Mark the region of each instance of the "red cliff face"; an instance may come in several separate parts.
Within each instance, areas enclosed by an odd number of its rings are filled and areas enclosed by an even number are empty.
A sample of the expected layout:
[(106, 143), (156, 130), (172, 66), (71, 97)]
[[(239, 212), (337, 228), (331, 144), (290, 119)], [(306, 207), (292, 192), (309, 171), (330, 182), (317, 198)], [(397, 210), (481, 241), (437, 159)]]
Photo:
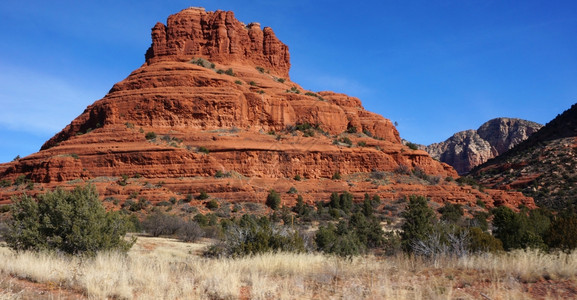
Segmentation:
[[(0, 165), (0, 178), (12, 181), (23, 175), (35, 185), (28, 193), (56, 186), (71, 186), (84, 182), (95, 183), (103, 196), (124, 199), (135, 193), (154, 201), (206, 191), (228, 201), (264, 201), (270, 188), (281, 190), (294, 186), (311, 202), (328, 198), (331, 192), (348, 190), (361, 196), (366, 192), (376, 193), (391, 201), (410, 194), (426, 195), (438, 202), (476, 203), (479, 198), (491, 206), (496, 199), (506, 199), (505, 204), (523, 203), (530, 207), (532, 199), (500, 191), (494, 197), (487, 193), (479, 193), (445, 180), (448, 176), (457, 177), (455, 170), (448, 165), (434, 160), (424, 151), (410, 149), (402, 144), (397, 130), (389, 120), (365, 110), (358, 98), (331, 92), (313, 93), (288, 80), (289, 57), (287, 47), (275, 38), (272, 30), (253, 24), (244, 27), (230, 12), (206, 12), (200, 9), (188, 9), (169, 17), (167, 26), (158, 23), (153, 29), (153, 43), (146, 56), (147, 62), (113, 87), (105, 97), (91, 105), (65, 128), (44, 144), (41, 151), (12, 163)], [(11, 186), (0, 190), (0, 201), (9, 201), (10, 197), (21, 192), (22, 187)], [(415, 170), (439, 180), (423, 180), (405, 172)], [(379, 174), (379, 180), (371, 179), (370, 174)], [(332, 180), (339, 173), (344, 180)], [(123, 175), (131, 178), (128, 182), (122, 179)], [(391, 177), (385, 180), (382, 174)]]
[(146, 60), (149, 64), (161, 61), (185, 61), (195, 57), (202, 57), (216, 63), (227, 64), (239, 63), (263, 67), (273, 73), (285, 78), (289, 78), (290, 58), (287, 46), (277, 39), (272, 29), (268, 27), (263, 28), (257, 23), (243, 24), (236, 19), (233, 12), (218, 11), (214, 12), (207, 12), (201, 8), (189, 8), (169, 17), (166, 25), (158, 23), (152, 28), (152, 44), (146, 54)]

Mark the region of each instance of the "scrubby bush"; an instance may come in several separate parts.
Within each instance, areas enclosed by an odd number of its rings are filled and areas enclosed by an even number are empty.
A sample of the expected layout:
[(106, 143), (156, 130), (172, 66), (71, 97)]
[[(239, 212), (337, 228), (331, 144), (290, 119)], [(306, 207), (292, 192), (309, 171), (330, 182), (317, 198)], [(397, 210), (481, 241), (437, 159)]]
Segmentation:
[(200, 146), (198, 149), (198, 153), (199, 152), (203, 153), (208, 154), (210, 153), (209, 149), (205, 148), (207, 147)]
[(331, 222), (326, 226), (320, 226), (315, 236), (315, 241), (319, 251), (322, 251), (326, 253), (333, 254), (345, 257), (349, 257), (361, 254), (365, 250), (362, 244), (354, 233), (350, 231), (346, 222), (341, 220), (336, 227)]
[(445, 205), (445, 206), (438, 209), (439, 213), (441, 213), (441, 220), (452, 223), (458, 223), (464, 215), (464, 211), (461, 204), (452, 204), (450, 203)]
[[(209, 196), (205, 191), (201, 191), (198, 197), (196, 198), (200, 200), (205, 200), (209, 198)], [(189, 200), (188, 202), (190, 202)]]
[(169, 235), (173, 235), (180, 229), (182, 221), (176, 216), (168, 214), (158, 211), (157, 211), (147, 217), (142, 223), (143, 229), (149, 234), (155, 237)]
[(214, 199), (211, 200), (206, 203), (206, 207), (211, 210), (215, 210), (219, 208), (219, 203)]
[(281, 226), (271, 223), (268, 218), (264, 217), (259, 218), (252, 215), (243, 215), (239, 221), (227, 224), (225, 231), (225, 239), (220, 243), (211, 247), (205, 254), (211, 256), (239, 257), (274, 251), (297, 252), (301, 252), (305, 251), (305, 245), (303, 237), (298, 232), (286, 226)]
[(473, 227), (468, 229), (469, 238), (469, 248), (471, 252), (492, 252), (492, 253), (496, 252), (503, 251), (503, 245), (501, 241), (490, 234), (486, 232), (484, 232), (481, 228), (477, 227)]
[(407, 142), (406, 145), (412, 150), (418, 150), (418, 148), (419, 148), (417, 144), (411, 142)]
[(6, 179), (2, 179), (1, 181), (0, 179), (0, 187), (3, 188), (4, 188), (8, 187), (12, 185), (11, 181)]
[(577, 248), (577, 218), (574, 214), (573, 216), (560, 216), (555, 218), (552, 222), (545, 236), (545, 240), (547, 244), (550, 248), (556, 249), (560, 249), (565, 251), (569, 251)]
[(271, 209), (276, 210), (279, 208), (280, 208), (281, 201), (281, 197), (279, 193), (274, 190), (270, 190), (266, 200), (265, 204), (271, 208)]
[(157, 136), (155, 132), (147, 132), (145, 136), (146, 139), (149, 140), (155, 139)]
[(345, 191), (339, 195), (338, 193), (334, 192), (331, 194), (330, 201), (328, 205), (331, 208), (343, 210), (343, 212), (348, 213), (350, 212), (353, 206), (353, 195)]
[(204, 236), (204, 232), (198, 223), (192, 220), (189, 220), (185, 222), (182, 222), (177, 232), (178, 236), (178, 237), (181, 241), (188, 242), (194, 242), (203, 237)]
[(133, 245), (134, 241), (129, 242), (123, 239), (129, 227), (127, 220), (114, 212), (106, 212), (100, 201), (95, 186), (89, 185), (84, 187), (78, 187), (71, 191), (66, 191), (59, 189), (38, 196), (39, 202), (28, 196), (24, 195), (12, 205), (12, 212), (6, 239), (8, 245), (15, 250), (55, 250), (70, 254), (84, 254), (93, 255), (100, 250), (115, 250), (126, 251)]
[(535, 213), (527, 217), (527, 212), (521, 211), (520, 213), (516, 213), (506, 206), (501, 206), (493, 210), (494, 220), (493, 218), (494, 235), (502, 241), (504, 250), (531, 248), (545, 249), (546, 246), (540, 233), (544, 233), (549, 228), (546, 220), (544, 220), (545, 216), (539, 215), (539, 213)]
[(461, 257), (468, 255), (470, 252), (470, 241), (469, 232), (458, 226), (448, 223), (440, 222), (434, 224), (431, 233), (419, 239), (416, 239), (411, 242), (411, 252), (416, 255), (427, 257), (436, 261), (440, 257), (452, 256)]

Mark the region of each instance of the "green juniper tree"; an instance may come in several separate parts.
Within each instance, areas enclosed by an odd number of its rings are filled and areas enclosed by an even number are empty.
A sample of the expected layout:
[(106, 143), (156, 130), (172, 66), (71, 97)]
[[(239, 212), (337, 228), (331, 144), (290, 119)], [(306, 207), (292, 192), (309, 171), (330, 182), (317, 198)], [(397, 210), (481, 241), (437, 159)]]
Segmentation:
[(126, 219), (115, 212), (106, 212), (100, 201), (95, 186), (89, 185), (85, 187), (77, 187), (72, 192), (59, 189), (40, 195), (38, 203), (31, 197), (24, 195), (12, 205), (12, 216), (6, 238), (8, 245), (15, 250), (55, 250), (70, 254), (84, 254), (93, 255), (102, 250), (117, 250), (126, 251), (133, 245), (134, 241), (126, 241), (124, 237), (129, 227), (129, 223)]
[(407, 208), (401, 215), (405, 220), (402, 226), (401, 240), (403, 249), (407, 252), (411, 252), (413, 243), (419, 240), (425, 240), (433, 230), (433, 226), (435, 219), (435, 213), (427, 204), (427, 198), (420, 196), (410, 196)]

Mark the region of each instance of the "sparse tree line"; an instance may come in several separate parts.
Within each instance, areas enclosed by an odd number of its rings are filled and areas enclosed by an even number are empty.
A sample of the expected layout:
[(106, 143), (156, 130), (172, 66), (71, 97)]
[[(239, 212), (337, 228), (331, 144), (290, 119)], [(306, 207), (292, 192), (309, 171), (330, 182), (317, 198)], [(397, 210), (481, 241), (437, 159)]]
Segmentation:
[[(517, 212), (502, 206), (487, 212), (478, 212), (465, 219), (461, 205), (448, 204), (438, 210), (438, 214), (428, 206), (427, 198), (420, 196), (412, 196), (407, 199), (406, 208), (401, 214), (403, 220), (400, 230), (384, 231), (382, 224), (385, 217), (380, 213), (381, 201), (377, 195), (371, 196), (367, 194), (362, 202), (355, 203), (351, 193), (333, 193), (327, 201), (319, 201), (315, 205), (305, 204), (301, 195), (297, 196), (297, 204), (291, 208), (281, 205), (280, 194), (271, 190), (265, 202), (272, 210), (271, 215), (259, 216), (249, 214), (228, 218), (219, 218), (213, 214), (199, 214), (187, 219), (156, 210), (142, 220), (127, 211), (107, 212), (100, 201), (95, 188), (91, 185), (68, 191), (59, 189), (39, 195), (37, 200), (24, 194), (11, 205), (9, 222), (0, 223), (0, 232), (8, 246), (16, 250), (53, 251), (64, 253), (93, 255), (99, 251), (113, 250), (128, 251), (135, 241), (125, 238), (127, 232), (144, 232), (152, 236), (171, 236), (186, 242), (198, 241), (203, 236), (217, 241), (204, 252), (209, 257), (237, 257), (275, 251), (300, 252), (311, 252), (315, 251), (347, 257), (368, 253), (387, 255), (403, 252), (435, 259), (442, 256), (463, 256), (480, 252), (497, 252), (523, 248), (536, 248), (544, 251), (555, 250), (569, 251), (577, 247), (577, 216), (573, 213), (553, 214), (543, 209), (531, 210), (524, 208)], [(492, 220), (492, 233), (487, 220)]]

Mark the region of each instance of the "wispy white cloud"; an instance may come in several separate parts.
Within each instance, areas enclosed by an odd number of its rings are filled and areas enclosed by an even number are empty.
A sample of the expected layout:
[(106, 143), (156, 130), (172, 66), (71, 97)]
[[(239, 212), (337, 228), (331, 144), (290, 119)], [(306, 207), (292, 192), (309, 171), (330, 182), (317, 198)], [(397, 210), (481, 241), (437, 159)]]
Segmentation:
[(36, 71), (0, 63), (0, 102), (0, 126), (12, 130), (40, 134), (53, 134), (62, 129), (84, 110), (86, 106), (96, 99), (96, 93), (75, 86), (70, 81), (45, 74)]

